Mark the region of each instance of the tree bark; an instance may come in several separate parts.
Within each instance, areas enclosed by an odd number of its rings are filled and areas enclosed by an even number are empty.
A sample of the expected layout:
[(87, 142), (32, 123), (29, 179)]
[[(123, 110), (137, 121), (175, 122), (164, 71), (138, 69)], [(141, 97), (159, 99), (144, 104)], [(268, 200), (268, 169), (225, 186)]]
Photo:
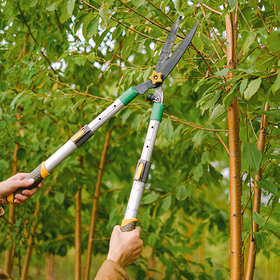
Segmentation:
[[(237, 97), (234, 97), (233, 103), (227, 110), (228, 117), (229, 151), (230, 184), (230, 247), (231, 253), (230, 270), (231, 280), (239, 280), (244, 278), (243, 274), (244, 270), (243, 268), (242, 241), (242, 222), (241, 205), (242, 187), (240, 175), (241, 165), (241, 154), (239, 134), (240, 127), (239, 120), (239, 106)], [(225, 19), (226, 25), (227, 47), (227, 67), (230, 69), (237, 69), (237, 64), (236, 56), (237, 34), (236, 30), (237, 22), (237, 11), (226, 14)], [(230, 70), (227, 75), (227, 80), (232, 79), (234, 75)]]
[[(11, 274), (12, 265), (12, 261), (14, 253), (14, 244), (12, 240), (12, 244), (10, 249), (5, 251), (5, 255), (4, 270), (9, 274)], [(16, 142), (13, 155), (12, 170), (12, 175), (15, 175), (17, 172), (17, 162), (18, 160), (16, 156), (17, 156), (17, 152), (19, 148), (19, 144), (17, 143)], [(9, 204), (9, 216), (8, 220), (11, 225), (13, 225), (15, 221), (15, 204)], [(19, 117), (18, 115), (17, 118)]]
[(75, 262), (74, 279), (76, 280), (80, 280), (81, 278), (81, 199), (82, 189), (80, 185), (78, 187), (78, 191), (75, 196), (76, 200), (76, 206), (75, 225)]
[[(254, 233), (259, 231), (259, 226), (253, 220), (252, 222), (252, 229), (249, 246), (247, 266), (246, 271), (246, 275), (245, 279), (248, 280), (252, 280), (253, 278), (255, 266), (256, 254), (257, 245), (254, 237)], [(261, 188), (258, 188), (256, 181), (260, 181), (262, 178), (262, 167), (260, 166), (258, 170), (258, 174), (255, 174), (254, 190), (253, 203), (252, 214), (255, 212), (260, 213), (261, 195)], [(263, 155), (265, 146), (266, 134), (268, 123), (268, 116), (262, 114), (262, 118), (261, 122), (259, 135), (257, 144), (258, 148), (262, 153)], [(269, 110), (269, 105), (267, 101), (264, 108), (264, 112)]]
[[(26, 280), (28, 275), (28, 270), (30, 263), (32, 252), (33, 247), (34, 237), (35, 236), (38, 223), (37, 221), (34, 221), (33, 226), (30, 233), (28, 240), (28, 245), (26, 254), (23, 267), (22, 272), (21, 280)], [(34, 215), (35, 219), (38, 219), (39, 215), (39, 201), (37, 201), (35, 210)]]
[(92, 257), (92, 253), (93, 243), (95, 232), (95, 228), (97, 219), (97, 215), (98, 203), (100, 195), (100, 191), (102, 180), (103, 173), (106, 161), (106, 157), (109, 146), (109, 143), (111, 135), (112, 130), (108, 130), (110, 131), (107, 131), (105, 140), (102, 153), (98, 171), (98, 175), (96, 184), (95, 189), (95, 193), (93, 203), (90, 228), (88, 243), (87, 252), (86, 266), (85, 275), (85, 280), (89, 280), (90, 278), (90, 273)]

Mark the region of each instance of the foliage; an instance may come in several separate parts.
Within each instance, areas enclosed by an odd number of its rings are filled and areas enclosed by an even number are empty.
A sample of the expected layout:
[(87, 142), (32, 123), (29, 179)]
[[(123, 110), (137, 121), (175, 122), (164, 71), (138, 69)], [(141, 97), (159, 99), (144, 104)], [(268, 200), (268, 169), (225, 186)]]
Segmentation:
[[(156, 256), (157, 264), (152, 279), (212, 279), (213, 275), (218, 279), (228, 279), (228, 268), (229, 252), (226, 260), (216, 258), (209, 246), (216, 248), (229, 240), (229, 211), (228, 207), (229, 185), (227, 174), (228, 156), (225, 148), (227, 141), (227, 127), (226, 110), (232, 103), (234, 96), (238, 96), (240, 107), (243, 181), (244, 233), (245, 248), (253, 219), (262, 229), (255, 236), (259, 249), (270, 259), (280, 253), (279, 242), (280, 230), (277, 224), (280, 216), (279, 199), (279, 144), (278, 139), (280, 88), (279, 0), (239, 1), (238, 70), (228, 70), (226, 66), (224, 15), (235, 9), (237, 1), (230, 1), (226, 9), (223, 1), (170, 1), (164, 0), (144, 1), (140, 0), (122, 1), (106, 0), (84, 1), (66, 0), (30, 1), (2, 0), (0, 22), (0, 106), (0, 179), (4, 180), (13, 174), (11, 168), (16, 142), (20, 147), (17, 152), (18, 172), (29, 172), (50, 156), (82, 126), (90, 122), (126, 89), (147, 80), (156, 64), (160, 50), (173, 21), (179, 16), (183, 16), (177, 43), (181, 41), (198, 19), (199, 27), (193, 42), (194, 47), (190, 47), (163, 86), (165, 94), (165, 112), (152, 158), (152, 167), (139, 214), (144, 250), (142, 256), (132, 268), (135, 279), (143, 279), (149, 275), (148, 262), (152, 256)], [(94, 189), (106, 130), (113, 129), (103, 178), (93, 254), (107, 254), (108, 239), (113, 226), (121, 223), (129, 195), (136, 164), (140, 155), (152, 106), (142, 96), (138, 97), (107, 123), (85, 144), (58, 166), (44, 182), (43, 188), (28, 202), (17, 208), (15, 224), (11, 226), (1, 221), (1, 251), (10, 248), (11, 240), (6, 241), (7, 234), (11, 229), (16, 255), (24, 256), (26, 251), (26, 237), (32, 226), (35, 201), (41, 201), (33, 258), (47, 254), (65, 256), (74, 245), (75, 197), (79, 183), (82, 187), (82, 251), (86, 250)], [(264, 190), (261, 214), (251, 212), (253, 174), (259, 167), (263, 168), (263, 180), (257, 183)], [(264, 113), (269, 116), (265, 153), (261, 154), (257, 147), (256, 137), (259, 133), (262, 110), (267, 101), (272, 109)], [(205, 249), (202, 263), (197, 257), (199, 246)], [(225, 78), (228, 71), (234, 72), (235, 77), (227, 83)]]

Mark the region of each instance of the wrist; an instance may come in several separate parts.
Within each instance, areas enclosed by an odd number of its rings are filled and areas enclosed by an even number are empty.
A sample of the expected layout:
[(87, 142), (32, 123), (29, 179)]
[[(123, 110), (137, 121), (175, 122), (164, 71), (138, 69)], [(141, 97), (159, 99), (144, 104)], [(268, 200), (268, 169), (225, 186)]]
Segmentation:
[(110, 252), (107, 257), (107, 260), (110, 260), (118, 264), (124, 269), (126, 267), (122, 264), (121, 260), (121, 257), (114, 254), (110, 254)]

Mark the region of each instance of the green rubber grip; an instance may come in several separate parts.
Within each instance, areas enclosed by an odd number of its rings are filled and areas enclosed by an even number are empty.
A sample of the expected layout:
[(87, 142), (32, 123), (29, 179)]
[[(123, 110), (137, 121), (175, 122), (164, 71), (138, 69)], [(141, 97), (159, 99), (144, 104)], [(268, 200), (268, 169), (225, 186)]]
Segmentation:
[(150, 120), (159, 120), (157, 121), (161, 122), (164, 108), (165, 104), (163, 103), (154, 103), (151, 115)]
[(121, 101), (125, 106), (133, 100), (139, 93), (132, 87), (131, 87), (120, 96), (119, 97), (119, 98)]

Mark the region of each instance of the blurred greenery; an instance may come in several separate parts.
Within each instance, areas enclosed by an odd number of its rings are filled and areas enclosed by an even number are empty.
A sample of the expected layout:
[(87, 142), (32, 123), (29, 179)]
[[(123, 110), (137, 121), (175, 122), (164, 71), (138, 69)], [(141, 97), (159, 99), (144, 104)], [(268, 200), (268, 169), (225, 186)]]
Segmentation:
[[(200, 53), (190, 46), (167, 80), (163, 83), (165, 110), (152, 157), (152, 166), (138, 216), (144, 246), (141, 258), (126, 270), (132, 279), (229, 279), (230, 248), (228, 154), (222, 143), (228, 144), (226, 109), (230, 106), (234, 96), (238, 96), (240, 108), (240, 138), (242, 147), (241, 170), (243, 177), (242, 205), (245, 210), (243, 217), (244, 256), (246, 261), (252, 220), (251, 205), (252, 174), (260, 164), (264, 169), (263, 178), (275, 187), (263, 189), (261, 213), (254, 220), (267, 223), (256, 236), (258, 252), (254, 279), (277, 279), (279, 272), (280, 211), (276, 189), (279, 193), (279, 113), (280, 87), (279, 0), (243, 1), (229, 1), (229, 9), (224, 8), (224, 1), (140, 0), (123, 1), (107, 0), (84, 1), (64, 0), (31, 1), (1, 0), (0, 31), (0, 181), (12, 176), (13, 155), (17, 143), (19, 147), (16, 153), (18, 172), (30, 172), (51, 155), (84, 125), (89, 123), (127, 89), (147, 80), (156, 65), (159, 54), (169, 30), (178, 16), (183, 16), (174, 49), (198, 20), (200, 25), (192, 42)], [(137, 162), (140, 156), (152, 106), (142, 95), (137, 98), (97, 131), (91, 139), (60, 164), (44, 181), (43, 187), (27, 202), (16, 208), (14, 225), (10, 225), (5, 217), (1, 222), (0, 263), (4, 267), (4, 252), (14, 244), (12, 277), (19, 279), (27, 247), (27, 239), (34, 221), (37, 225), (28, 279), (44, 279), (52, 259), (54, 278), (73, 279), (74, 271), (75, 199), (79, 183), (82, 187), (82, 253), (85, 260), (97, 172), (106, 133), (111, 128), (112, 132), (103, 176), (96, 224), (91, 275), (95, 275), (108, 251), (108, 241), (113, 227), (121, 222), (127, 203)], [(239, 2), (237, 52), (239, 56), (239, 68), (233, 71), (236, 77), (226, 83), (226, 55), (222, 49), (226, 47), (224, 15)], [(264, 156), (260, 156), (255, 135), (259, 134), (262, 109), (267, 101), (271, 108)], [(35, 205), (39, 200), (39, 219), (34, 218)], [(215, 74), (210, 74), (206, 60)], [(228, 84), (232, 84), (232, 90), (225, 91)]]

